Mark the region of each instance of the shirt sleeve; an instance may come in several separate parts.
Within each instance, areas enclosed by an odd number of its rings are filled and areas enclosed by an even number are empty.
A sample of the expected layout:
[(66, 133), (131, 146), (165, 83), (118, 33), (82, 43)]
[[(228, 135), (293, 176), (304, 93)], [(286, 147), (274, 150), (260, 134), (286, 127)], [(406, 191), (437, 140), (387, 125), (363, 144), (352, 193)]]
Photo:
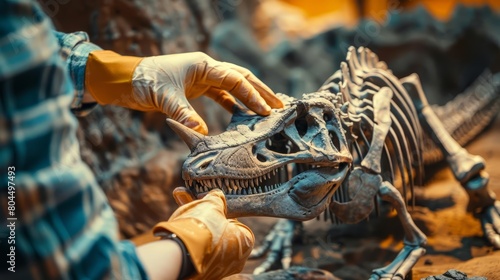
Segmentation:
[[(130, 241), (119, 240), (118, 222), (104, 192), (99, 186), (90, 168), (81, 160), (77, 135), (78, 123), (69, 107), (82, 107), (81, 102), (83, 91), (86, 56), (97, 47), (88, 43), (83, 33), (54, 35), (52, 23), (35, 0), (0, 1), (0, 169), (4, 171), (0, 188), (0, 221), (4, 223), (0, 230), (0, 247), (2, 267), (0, 279), (148, 279), (145, 270), (137, 255), (136, 248)], [(61, 45), (66, 59), (62, 59), (60, 53)], [(10, 178), (7, 185), (7, 170)]]
[(55, 36), (58, 40), (60, 46), (61, 54), (66, 63), (67, 68), (72, 80), (75, 89), (74, 94), (74, 98), (71, 104), (71, 108), (74, 114), (78, 116), (84, 116), (90, 112), (98, 103), (83, 103), (82, 100), (85, 93), (85, 70), (88, 57), (91, 52), (97, 50), (101, 50), (101, 48), (96, 45), (89, 42), (88, 34), (84, 32), (65, 33), (54, 31)]

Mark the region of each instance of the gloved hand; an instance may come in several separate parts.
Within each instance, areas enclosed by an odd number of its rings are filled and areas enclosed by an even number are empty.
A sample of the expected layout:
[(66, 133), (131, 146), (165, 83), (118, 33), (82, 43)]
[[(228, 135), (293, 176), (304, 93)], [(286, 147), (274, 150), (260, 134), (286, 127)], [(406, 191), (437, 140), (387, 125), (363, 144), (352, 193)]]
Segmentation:
[(161, 222), (154, 227), (153, 232), (156, 234), (164, 232), (175, 233), (183, 242), (189, 253), (196, 272), (193, 276), (193, 279), (219, 279), (241, 271), (252, 250), (255, 240), (254, 235), (248, 227), (234, 219), (226, 219), (226, 201), (222, 190), (213, 190), (202, 199), (190, 202), (177, 209), (167, 222)]
[(187, 100), (196, 98), (202, 95), (210, 97), (229, 111), (233, 112), (234, 106), (238, 106), (235, 97), (251, 110), (261, 115), (269, 115), (272, 108), (282, 108), (283, 104), (268, 87), (257, 78), (248, 70), (234, 64), (216, 61), (204, 53), (199, 52), (157, 56), (143, 58), (122, 56), (110, 51), (93, 51), (89, 56), (86, 67), (86, 88), (99, 104), (113, 104), (144, 111), (161, 111), (171, 118), (203, 134), (208, 134), (208, 129), (204, 121), (194, 110)]

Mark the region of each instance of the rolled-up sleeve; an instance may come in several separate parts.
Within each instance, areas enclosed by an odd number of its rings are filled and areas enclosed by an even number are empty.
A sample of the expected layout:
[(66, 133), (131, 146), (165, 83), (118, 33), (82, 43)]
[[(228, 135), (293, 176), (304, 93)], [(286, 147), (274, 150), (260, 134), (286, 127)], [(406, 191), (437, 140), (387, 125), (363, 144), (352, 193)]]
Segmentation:
[(84, 32), (65, 33), (54, 31), (55, 36), (58, 40), (60, 46), (61, 54), (66, 63), (66, 66), (70, 74), (75, 89), (74, 94), (74, 98), (71, 104), (71, 108), (74, 114), (78, 116), (83, 116), (89, 113), (98, 103), (84, 103), (82, 102), (85, 91), (85, 70), (88, 57), (91, 52), (97, 50), (101, 50), (101, 48), (96, 45), (89, 42), (88, 34)]

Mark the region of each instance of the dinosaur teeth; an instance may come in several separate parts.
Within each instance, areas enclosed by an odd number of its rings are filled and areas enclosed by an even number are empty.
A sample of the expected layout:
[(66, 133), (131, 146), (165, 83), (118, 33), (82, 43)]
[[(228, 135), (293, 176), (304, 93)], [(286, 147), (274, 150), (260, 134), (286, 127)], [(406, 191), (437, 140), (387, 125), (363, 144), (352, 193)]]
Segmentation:
[[(221, 189), (225, 194), (232, 195), (246, 195), (259, 194), (273, 191), (279, 188), (284, 184), (283, 180), (289, 180), (292, 175), (291, 170), (295, 168), (295, 166), (288, 165), (284, 165), (269, 171), (269, 172), (253, 178), (244, 179), (240, 178), (225, 178), (221, 177), (217, 178), (197, 179), (185, 179), (185, 185), (189, 187), (198, 194), (208, 192), (216, 188)], [(305, 169), (321, 167), (317, 164), (313, 164), (309, 165), (306, 164), (299, 166)]]

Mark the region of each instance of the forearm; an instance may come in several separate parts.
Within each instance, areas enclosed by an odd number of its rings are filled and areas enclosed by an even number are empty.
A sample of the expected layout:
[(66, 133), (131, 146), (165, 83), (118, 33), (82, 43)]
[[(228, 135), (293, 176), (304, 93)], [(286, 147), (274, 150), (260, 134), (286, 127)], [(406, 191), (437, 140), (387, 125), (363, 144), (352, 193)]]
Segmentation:
[(169, 240), (159, 240), (137, 247), (137, 254), (151, 280), (164, 280), (177, 279), (182, 265), (182, 251), (179, 245), (175, 241)]

